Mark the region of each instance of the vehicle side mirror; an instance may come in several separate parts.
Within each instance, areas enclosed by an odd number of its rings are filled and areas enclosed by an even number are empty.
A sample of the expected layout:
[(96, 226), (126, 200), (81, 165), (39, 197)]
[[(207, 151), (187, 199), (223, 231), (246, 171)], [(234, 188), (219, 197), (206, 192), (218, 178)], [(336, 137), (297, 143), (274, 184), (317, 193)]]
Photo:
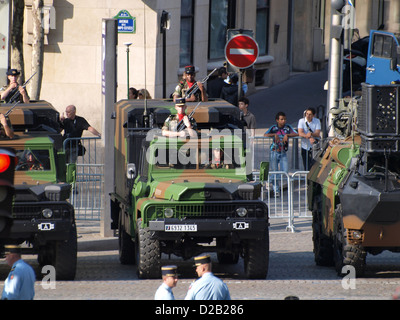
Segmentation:
[(260, 167), (260, 181), (266, 181), (268, 180), (269, 170), (269, 162), (261, 162)]
[(126, 176), (127, 174), (127, 179), (134, 179), (136, 176), (136, 168), (135, 163), (129, 163), (127, 166), (127, 171)]

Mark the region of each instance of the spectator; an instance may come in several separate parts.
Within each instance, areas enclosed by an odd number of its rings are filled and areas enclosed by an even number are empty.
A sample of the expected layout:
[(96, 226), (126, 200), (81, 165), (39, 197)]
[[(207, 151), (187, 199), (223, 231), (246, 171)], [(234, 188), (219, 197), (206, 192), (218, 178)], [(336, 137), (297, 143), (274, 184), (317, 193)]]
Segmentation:
[(230, 77), (230, 84), (227, 84), (222, 88), (220, 97), (223, 99), (236, 106), (238, 106), (238, 84), (237, 86), (238, 79), (238, 75), (233, 73)]
[(249, 99), (245, 97), (241, 97), (238, 101), (238, 105), (243, 114), (243, 119), (245, 122), (247, 127), (250, 131), (250, 136), (253, 137), (255, 136), (256, 123), (256, 119), (254, 115), (248, 110), (249, 104)]
[(225, 67), (222, 67), (218, 69), (218, 77), (208, 82), (207, 89), (208, 97), (211, 98), (220, 98), (222, 89), (226, 84), (224, 80), (226, 79), (228, 75)]
[[(81, 138), (84, 130), (88, 130), (90, 132), (94, 135), (101, 137), (101, 134), (87, 122), (85, 118), (76, 115), (76, 106), (72, 105), (67, 106), (65, 111), (66, 117), (62, 114), (60, 118), (60, 125), (64, 132), (63, 139), (74, 138)], [(67, 145), (65, 150), (67, 157), (68, 162), (72, 163), (76, 162), (77, 156), (84, 152), (82, 151), (84, 147), (81, 144), (80, 140), (76, 139), (71, 141)]]
[(138, 90), (132, 87), (130, 87), (129, 90), (129, 99), (137, 99), (138, 97)]
[(320, 137), (321, 128), (321, 124), (319, 119), (314, 117), (316, 112), (314, 108), (310, 107), (305, 110), (305, 117), (300, 119), (298, 123), (298, 133), (301, 138), (301, 153), (303, 162), (304, 170), (309, 171), (311, 168), (314, 162), (312, 155), (312, 145), (317, 142)]
[[(282, 112), (278, 112), (275, 118), (276, 124), (270, 127), (263, 136), (269, 137), (273, 137), (273, 142), (270, 148), (270, 171), (278, 171), (279, 166), (279, 171), (288, 172), (288, 160), (287, 156), (288, 144), (289, 137), (293, 137), (298, 135), (294, 129), (290, 125), (286, 124), (286, 115)], [(280, 190), (279, 183), (275, 174), (271, 176), (274, 195), (276, 197), (280, 197)]]
[(138, 92), (138, 99), (152, 99), (151, 95), (150, 94), (147, 89), (140, 89)]

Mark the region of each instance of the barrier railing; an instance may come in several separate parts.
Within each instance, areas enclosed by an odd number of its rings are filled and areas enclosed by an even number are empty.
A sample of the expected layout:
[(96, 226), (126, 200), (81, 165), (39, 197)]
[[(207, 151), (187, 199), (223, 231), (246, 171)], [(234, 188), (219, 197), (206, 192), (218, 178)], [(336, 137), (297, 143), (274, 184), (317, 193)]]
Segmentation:
[(76, 219), (85, 220), (100, 220), (102, 215), (103, 208), (104, 186), (104, 166), (101, 161), (101, 152), (98, 147), (97, 143), (101, 139), (97, 137), (85, 137), (81, 138), (69, 138), (65, 140), (63, 145), (66, 153), (67, 162), (76, 162), (76, 185), (71, 189), (70, 203), (74, 206)]

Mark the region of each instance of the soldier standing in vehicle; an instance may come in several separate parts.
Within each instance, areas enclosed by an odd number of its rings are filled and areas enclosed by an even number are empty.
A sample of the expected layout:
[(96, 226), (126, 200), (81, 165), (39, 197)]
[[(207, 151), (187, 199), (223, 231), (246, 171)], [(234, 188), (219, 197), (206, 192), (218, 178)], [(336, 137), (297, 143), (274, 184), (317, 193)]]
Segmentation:
[(227, 285), (223, 281), (218, 278), (212, 273), (211, 268), (212, 268), (210, 255), (204, 254), (194, 258), (195, 261), (196, 271), (199, 277), (190, 287), (186, 296), (184, 300), (231, 300), (230, 294)]
[[(185, 98), (177, 98), (175, 102), (175, 107), (177, 114), (170, 115), (165, 121), (162, 130), (162, 135), (169, 137), (186, 137), (188, 133), (192, 137), (196, 137), (196, 132), (195, 130), (197, 126), (194, 119), (189, 119), (186, 113), (186, 102)], [(185, 130), (178, 131), (178, 125), (182, 120), (185, 126)]]
[(166, 266), (163, 266), (161, 269), (162, 273), (162, 277), (163, 283), (160, 285), (155, 294), (155, 300), (175, 300), (175, 298), (172, 291), (172, 288), (176, 287), (178, 280), (177, 270), (177, 266), (175, 265), (170, 265)]
[(34, 271), (31, 266), (21, 259), (21, 250), (19, 246), (15, 245), (5, 245), (5, 257), (7, 264), (12, 268), (6, 280), (5, 281), (2, 296), (2, 300), (33, 300), (35, 293), (34, 289), (34, 285), (36, 278)]
[[(19, 99), (21, 103), (27, 103), (31, 102), (24, 87), (19, 85), (18, 82), (18, 78), (20, 74), (19, 70), (13, 69), (9, 69), (6, 74), (9, 81), (9, 85), (5, 88), (3, 88), (3, 90), (1, 94), (1, 100), (3, 100), (7, 103), (9, 103), (11, 99), (19, 90)], [(14, 101), (18, 101), (18, 98), (17, 100)]]
[[(196, 84), (195, 75), (195, 68), (193, 65), (185, 66), (184, 77), (176, 87), (173, 96), (175, 102), (177, 98), (186, 96), (186, 92), (194, 85)], [(208, 101), (207, 93), (202, 82), (201, 81), (197, 81), (198, 88), (197, 92), (189, 97), (186, 97), (186, 101), (191, 102), (197, 102), (201, 101), (204, 102)]]

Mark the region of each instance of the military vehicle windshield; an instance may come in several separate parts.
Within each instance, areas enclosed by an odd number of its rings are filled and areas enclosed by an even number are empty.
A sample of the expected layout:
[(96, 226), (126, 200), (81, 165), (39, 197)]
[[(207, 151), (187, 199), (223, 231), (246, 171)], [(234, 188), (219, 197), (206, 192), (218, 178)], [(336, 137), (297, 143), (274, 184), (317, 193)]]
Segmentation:
[(155, 149), (154, 166), (155, 169), (165, 170), (174, 169), (190, 169), (194, 170), (199, 169), (231, 169), (240, 168), (243, 161), (240, 148), (233, 148), (209, 147), (203, 148), (195, 146), (185, 146), (185, 145), (180, 148), (169, 148), (171, 149), (159, 148)]
[(50, 159), (48, 150), (41, 150), (26, 149), (22, 150), (16, 150), (16, 154), (18, 159), (18, 163), (15, 170), (18, 171), (46, 170), (50, 170)]

